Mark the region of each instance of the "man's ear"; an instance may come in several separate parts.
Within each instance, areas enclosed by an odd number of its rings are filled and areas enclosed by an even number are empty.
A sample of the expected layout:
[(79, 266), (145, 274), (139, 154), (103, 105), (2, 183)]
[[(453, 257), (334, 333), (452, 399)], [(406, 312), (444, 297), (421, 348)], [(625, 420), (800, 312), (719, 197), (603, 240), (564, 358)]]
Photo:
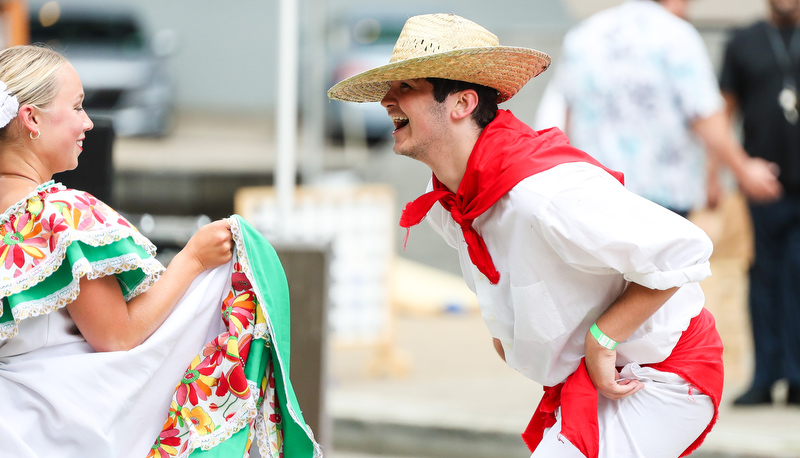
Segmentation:
[(455, 119), (463, 119), (471, 115), (478, 105), (478, 96), (476, 91), (472, 89), (466, 89), (455, 94), (455, 102), (451, 111), (451, 115)]
[(27, 104), (20, 106), (20, 107), (17, 115), (24, 129), (30, 132), (40, 132), (40, 127), (41, 117), (39, 111), (34, 106)]

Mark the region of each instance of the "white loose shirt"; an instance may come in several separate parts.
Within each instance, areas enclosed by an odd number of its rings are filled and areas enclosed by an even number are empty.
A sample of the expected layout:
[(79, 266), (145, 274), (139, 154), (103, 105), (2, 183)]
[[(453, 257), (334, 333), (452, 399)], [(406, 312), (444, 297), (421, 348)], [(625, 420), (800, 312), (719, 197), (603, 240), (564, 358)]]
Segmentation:
[(682, 288), (628, 339), (617, 346), (618, 366), (633, 362), (641, 364), (660, 362), (668, 356), (692, 318), (701, 312), (705, 298), (697, 282), (710, 275), (709, 261), (713, 246), (705, 233), (687, 220), (627, 190), (605, 170), (587, 163), (566, 163), (524, 179), (475, 221), (472, 225), (483, 238), (501, 278), (495, 286), (471, 263), (461, 229), (438, 202), (429, 212), (427, 219), (449, 244), (458, 250), (462, 272), (467, 285), (477, 294), (483, 318), (493, 337), (503, 341), (507, 364), (544, 386), (556, 385), (576, 370), (584, 353), (585, 334), (591, 325), (622, 292), (630, 281), (655, 289)]

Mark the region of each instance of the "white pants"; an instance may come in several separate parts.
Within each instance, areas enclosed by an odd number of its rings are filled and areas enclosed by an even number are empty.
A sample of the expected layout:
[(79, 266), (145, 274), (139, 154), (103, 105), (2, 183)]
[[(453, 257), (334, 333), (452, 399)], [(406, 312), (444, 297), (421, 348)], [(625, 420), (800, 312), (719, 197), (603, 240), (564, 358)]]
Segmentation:
[[(621, 370), (622, 377), (634, 377), (644, 382), (644, 387), (633, 395), (617, 400), (611, 400), (599, 394), (598, 400), (599, 458), (676, 458), (695, 441), (708, 425), (715, 413), (711, 398), (701, 393), (692, 385), (677, 375), (631, 364)], [(557, 411), (557, 422), (545, 432), (544, 437), (530, 458), (583, 458), (583, 454), (565, 438), (561, 434), (561, 415)]]

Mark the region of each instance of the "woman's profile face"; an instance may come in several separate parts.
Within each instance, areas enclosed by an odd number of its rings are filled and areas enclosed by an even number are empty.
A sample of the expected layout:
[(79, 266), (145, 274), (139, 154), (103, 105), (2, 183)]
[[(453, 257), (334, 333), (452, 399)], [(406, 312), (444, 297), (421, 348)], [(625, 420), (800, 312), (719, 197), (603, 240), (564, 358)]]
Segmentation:
[(74, 169), (77, 165), (78, 157), (82, 151), (85, 132), (92, 129), (93, 124), (82, 107), (84, 93), (80, 79), (76, 71), (71, 65), (67, 64), (60, 70), (58, 78), (58, 92), (50, 105), (40, 112), (43, 120), (40, 124), (41, 134), (39, 138), (33, 141), (34, 148), (42, 153), (41, 158), (53, 173)]

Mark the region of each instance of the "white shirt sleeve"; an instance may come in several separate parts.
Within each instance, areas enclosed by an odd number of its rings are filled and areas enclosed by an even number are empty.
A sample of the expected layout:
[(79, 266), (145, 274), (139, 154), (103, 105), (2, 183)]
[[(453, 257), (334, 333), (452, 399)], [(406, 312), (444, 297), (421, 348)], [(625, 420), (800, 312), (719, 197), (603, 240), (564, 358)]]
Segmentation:
[(597, 274), (619, 272), (626, 279), (654, 289), (666, 289), (701, 280), (710, 275), (709, 258), (713, 249), (711, 241), (703, 231), (684, 218), (628, 191), (610, 175), (598, 168), (587, 164), (581, 167), (571, 167), (568, 181), (563, 179), (563, 175), (555, 174), (547, 185), (552, 191), (537, 220), (542, 235), (565, 262), (580, 270)]

